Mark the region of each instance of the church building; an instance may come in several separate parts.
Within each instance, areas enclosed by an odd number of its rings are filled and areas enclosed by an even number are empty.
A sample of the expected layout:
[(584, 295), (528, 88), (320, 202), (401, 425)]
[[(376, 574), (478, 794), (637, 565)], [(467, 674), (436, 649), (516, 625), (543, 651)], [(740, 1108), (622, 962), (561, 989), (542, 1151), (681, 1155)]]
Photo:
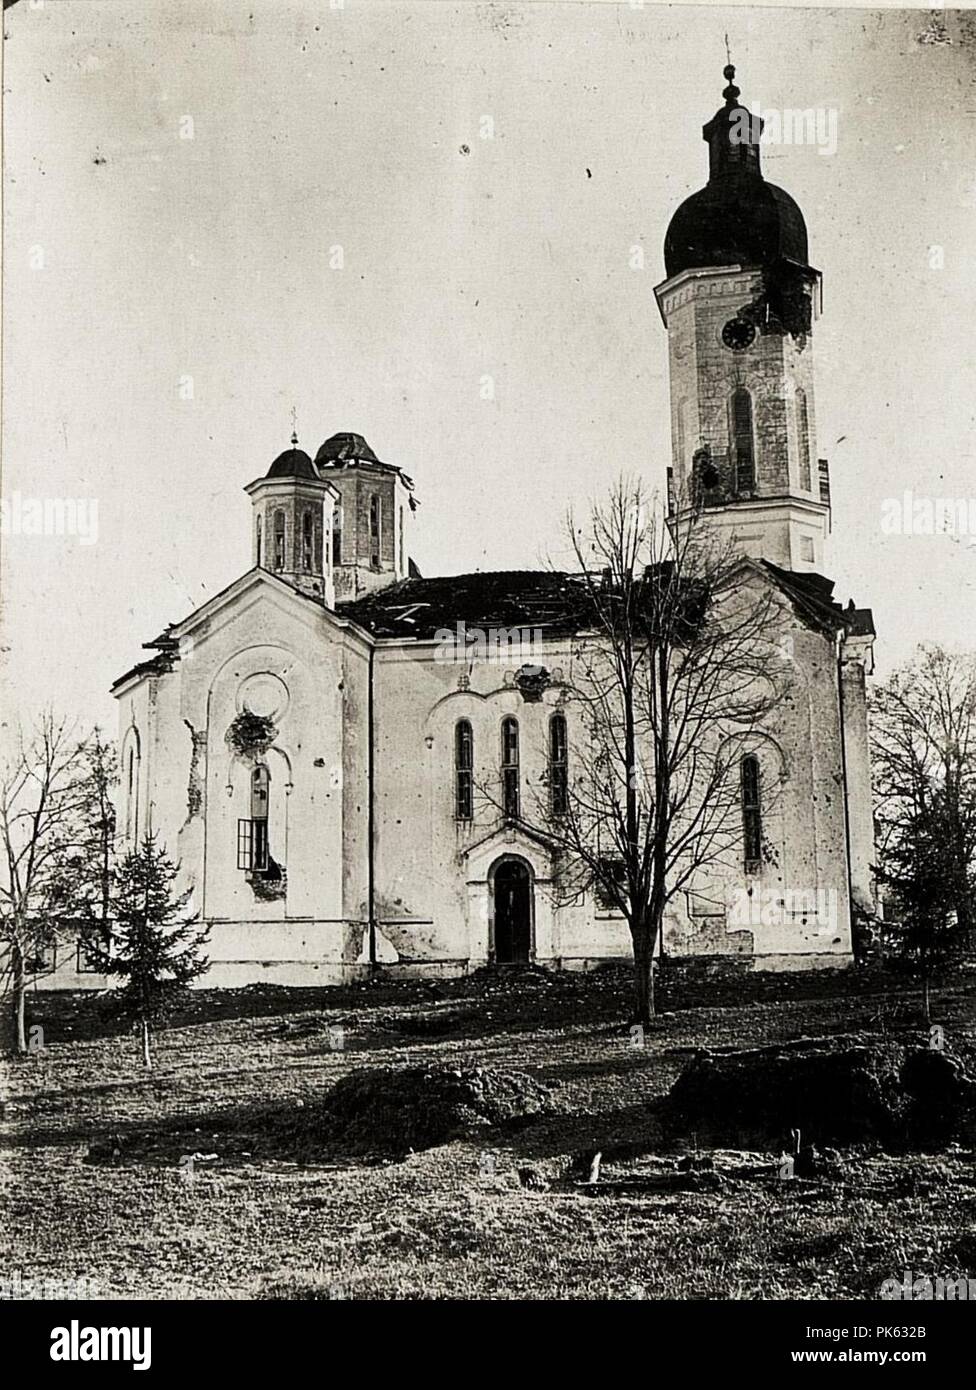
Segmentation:
[[(392, 971), (436, 976), (519, 960), (580, 970), (632, 953), (626, 921), (595, 893), (566, 904), (553, 891), (553, 853), (521, 814), (533, 787), (565, 796), (584, 729), (572, 699), (574, 648), (580, 621), (571, 576), (532, 571), (421, 577), (410, 558), (411, 530), (417, 524), (415, 482), (356, 433), (332, 433), (312, 455), (292, 444), (243, 488), (251, 502), (252, 567), (209, 601), (145, 645), (151, 654), (114, 683), (120, 718), (119, 834), (124, 850), (152, 830), (179, 864), (196, 913), (210, 928), (208, 985), (323, 984), (355, 978), (376, 962)], [(761, 828), (775, 852), (762, 860), (746, 854), (717, 893), (681, 892), (668, 909), (664, 944), (669, 957), (736, 961), (745, 969), (804, 969), (850, 963), (855, 914), (873, 912), (873, 834), (865, 682), (873, 667), (871, 611), (836, 603), (823, 555), (831, 517), (829, 471), (816, 443), (813, 348), (822, 276), (810, 263), (805, 221), (794, 199), (762, 176), (759, 121), (742, 104), (729, 66), (723, 106), (704, 126), (709, 181), (674, 212), (664, 243), (665, 278), (655, 291), (670, 356), (672, 460), (647, 482), (669, 492), (675, 513), (695, 488), (713, 524), (749, 561), (786, 612), (794, 683), (789, 708), (764, 743), (762, 774), (781, 789)], [(505, 659), (471, 634), (530, 634), (531, 652)], [(755, 826), (761, 816), (758, 770), (744, 770), (742, 813)], [(67, 987), (95, 983), (80, 954), (50, 981)], [(781, 908), (745, 919), (731, 908), (745, 890)], [(829, 914), (796, 903), (793, 887), (816, 892)], [(497, 782), (499, 799), (483, 803), (474, 789)], [(445, 633), (467, 634), (446, 653)]]

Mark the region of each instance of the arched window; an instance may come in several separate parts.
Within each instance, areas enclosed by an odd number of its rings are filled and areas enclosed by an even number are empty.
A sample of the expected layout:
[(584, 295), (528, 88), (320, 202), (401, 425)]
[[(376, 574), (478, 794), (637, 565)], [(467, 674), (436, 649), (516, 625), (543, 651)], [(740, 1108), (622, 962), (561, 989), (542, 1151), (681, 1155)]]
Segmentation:
[(567, 726), (565, 716), (559, 712), (551, 716), (549, 723), (549, 793), (551, 814), (557, 817), (566, 815), (568, 810), (568, 765)]
[(810, 492), (811, 488), (811, 463), (808, 407), (806, 393), (802, 388), (798, 388), (795, 394), (796, 424), (799, 460), (799, 485), (802, 490)]
[(311, 573), (313, 566), (313, 515), (311, 509), (304, 509), (302, 517), (302, 570), (307, 573)]
[(259, 765), (251, 772), (250, 789), (250, 817), (238, 820), (238, 868), (254, 872), (265, 872), (269, 866), (269, 847), (268, 824), (270, 797), (270, 775), (267, 766)]
[(750, 492), (756, 487), (752, 400), (749, 391), (739, 387), (733, 394), (731, 404), (733, 455), (735, 474), (736, 492)]
[(752, 753), (742, 758), (740, 766), (740, 780), (744, 852), (743, 850), (744, 866), (747, 873), (759, 872), (762, 852), (762, 817), (760, 767), (758, 758)]
[(257, 567), (262, 567), (262, 551), (263, 529), (261, 516), (256, 517), (255, 544), (255, 562)]
[(283, 510), (276, 510), (273, 517), (274, 535), (274, 541), (273, 562), (275, 570), (280, 571), (285, 570), (285, 514)]
[(378, 568), (380, 564), (381, 542), (381, 505), (379, 495), (374, 493), (370, 496), (369, 513), (370, 559), (373, 568)]
[(466, 821), (473, 819), (473, 731), (469, 720), (459, 720), (455, 729), (455, 815), (457, 820)]
[(124, 811), (124, 831), (126, 840), (131, 842), (138, 839), (139, 831), (140, 809), (139, 805), (141, 750), (138, 730), (133, 723), (126, 733), (122, 744), (121, 759), (121, 777)]
[(133, 839), (138, 833), (137, 818), (137, 776), (135, 748), (130, 745), (127, 762), (126, 787), (126, 838)]
[(339, 565), (342, 561), (342, 525), (343, 521), (341, 504), (337, 503), (333, 512), (332, 535), (332, 565)]
[(502, 797), (503, 811), (506, 819), (518, 819), (520, 812), (519, 736), (518, 721), (510, 715), (502, 721)]

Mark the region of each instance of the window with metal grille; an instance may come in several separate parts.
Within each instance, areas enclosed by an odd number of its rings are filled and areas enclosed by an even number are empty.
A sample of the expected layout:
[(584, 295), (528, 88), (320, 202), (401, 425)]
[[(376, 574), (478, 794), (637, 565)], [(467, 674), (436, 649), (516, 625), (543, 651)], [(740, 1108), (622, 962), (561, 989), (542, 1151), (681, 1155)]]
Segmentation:
[(502, 721), (502, 777), (503, 811), (506, 819), (518, 819), (520, 812), (519, 730), (518, 723), (514, 717), (509, 716)]
[(811, 491), (811, 465), (808, 409), (806, 392), (801, 388), (796, 391), (795, 399), (797, 435), (799, 459), (799, 485), (802, 490)]
[(565, 716), (559, 713), (552, 715), (549, 724), (549, 790), (551, 815), (558, 817), (565, 816), (568, 811), (568, 765), (567, 726)]
[(751, 492), (755, 486), (755, 466), (752, 399), (749, 391), (744, 388), (739, 388), (733, 393), (731, 407), (734, 463), (735, 467), (735, 483), (737, 492)]
[(746, 872), (754, 873), (759, 871), (762, 851), (762, 824), (760, 768), (758, 758), (750, 754), (741, 759), (740, 769), (741, 800), (743, 825), (744, 863)]
[(251, 870), (253, 861), (253, 832), (251, 819), (240, 818), (237, 823), (237, 866), (239, 870)]
[(286, 543), (285, 536), (285, 513), (281, 510), (276, 510), (273, 519), (274, 550), (273, 554), (275, 570), (282, 571), (285, 567), (285, 547)]
[(457, 723), (455, 731), (455, 817), (463, 821), (473, 819), (473, 731), (469, 721), (463, 719)]
[(238, 820), (237, 866), (239, 870), (258, 872), (265, 872), (269, 866), (268, 837), (268, 823), (266, 819), (242, 819)]

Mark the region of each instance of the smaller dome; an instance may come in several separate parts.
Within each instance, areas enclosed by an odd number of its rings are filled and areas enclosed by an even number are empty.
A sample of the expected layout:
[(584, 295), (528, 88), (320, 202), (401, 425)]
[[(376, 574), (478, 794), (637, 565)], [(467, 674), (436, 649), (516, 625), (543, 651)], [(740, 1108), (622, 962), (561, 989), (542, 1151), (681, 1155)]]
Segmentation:
[(297, 478), (317, 480), (317, 475), (311, 458), (302, 450), (292, 447), (279, 455), (274, 461), (265, 476), (269, 478)]
[(355, 433), (341, 432), (329, 437), (320, 447), (316, 455), (316, 463), (326, 466), (332, 463), (358, 460), (377, 463), (379, 460), (363, 436)]

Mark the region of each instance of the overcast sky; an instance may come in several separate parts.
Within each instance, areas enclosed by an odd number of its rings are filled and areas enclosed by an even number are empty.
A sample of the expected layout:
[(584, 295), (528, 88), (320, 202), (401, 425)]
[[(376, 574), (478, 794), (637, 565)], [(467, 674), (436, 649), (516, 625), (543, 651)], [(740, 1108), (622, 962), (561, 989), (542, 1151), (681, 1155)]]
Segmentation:
[[(808, 224), (812, 262), (824, 272), (824, 313), (815, 330), (819, 453), (830, 460), (835, 510), (827, 567), (840, 597), (874, 609), (882, 674), (925, 639), (973, 646), (976, 539), (884, 534), (882, 500), (903, 495), (975, 497), (974, 422), (976, 18), (949, 11), (942, 43), (928, 13), (563, 3), (314, 2), (23, 0), (5, 13), (4, 496), (98, 499), (98, 542), (10, 535), (3, 542), (6, 661), (22, 714), (51, 701), (85, 720), (115, 721), (108, 687), (167, 622), (178, 620), (249, 567), (250, 505), (242, 490), (287, 444), (296, 410), (301, 444), (312, 453), (329, 433), (351, 429), (414, 477), (421, 504), (411, 549), (424, 574), (536, 566), (557, 545), (564, 507), (602, 493), (621, 470), (638, 470), (658, 486), (669, 457), (665, 334), (653, 299), (669, 215), (708, 175), (701, 125), (720, 104), (727, 31), (744, 100), (765, 110), (807, 106), (837, 112), (837, 150), (766, 145), (763, 171), (797, 198)], [(632, 268), (634, 245), (645, 248), (644, 270)]]

